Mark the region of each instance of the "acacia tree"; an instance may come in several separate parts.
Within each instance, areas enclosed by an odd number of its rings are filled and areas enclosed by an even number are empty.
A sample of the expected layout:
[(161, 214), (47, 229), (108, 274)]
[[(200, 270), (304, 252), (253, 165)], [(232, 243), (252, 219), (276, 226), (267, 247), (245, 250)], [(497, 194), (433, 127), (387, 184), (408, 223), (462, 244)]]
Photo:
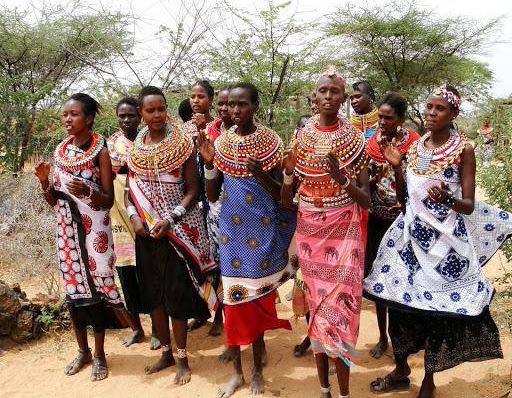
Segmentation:
[(73, 84), (77, 83), (80, 79), (95, 70), (100, 70), (116, 54), (128, 53), (130, 47), (127, 33), (124, 29), (127, 20), (125, 15), (118, 13), (94, 13), (81, 7), (77, 1), (65, 5), (51, 6), (47, 3), (39, 10), (24, 11), (2, 7), (0, 14), (0, 160), (4, 168), (14, 171), (22, 169), (25, 161), (33, 148), (34, 127), (37, 113), (43, 108), (49, 106)]
[(217, 81), (227, 83), (242, 81), (250, 81), (258, 87), (261, 97), (260, 117), (267, 125), (272, 126), (282, 133), (289, 129), (301, 111), (301, 103), (296, 99), (312, 88), (312, 77), (317, 74), (325, 60), (321, 52), (322, 47), (318, 45), (320, 37), (314, 34), (315, 30), (311, 29), (311, 24), (303, 21), (298, 13), (289, 11), (290, 2), (276, 4), (269, 0), (263, 7), (253, 12), (238, 9), (226, 1), (218, 10), (221, 16), (214, 29), (210, 29), (212, 43), (206, 52), (201, 71), (204, 76), (210, 76)]
[(333, 43), (340, 42), (339, 51), (342, 56), (338, 63), (355, 79), (368, 79), (380, 94), (389, 91), (397, 91), (405, 95), (411, 106), (410, 118), (420, 130), (424, 131), (422, 108), (426, 95), (441, 83), (448, 82), (461, 90), (463, 95), (472, 99), (484, 93), (490, 86), (492, 74), (487, 65), (470, 58), (471, 56), (484, 53), (500, 25), (500, 18), (495, 18), (487, 21), (475, 20), (460, 16), (448, 18), (442, 18), (412, 1), (393, 1), (380, 6), (361, 6), (351, 5), (338, 10), (327, 30), (327, 35), (331, 38)]

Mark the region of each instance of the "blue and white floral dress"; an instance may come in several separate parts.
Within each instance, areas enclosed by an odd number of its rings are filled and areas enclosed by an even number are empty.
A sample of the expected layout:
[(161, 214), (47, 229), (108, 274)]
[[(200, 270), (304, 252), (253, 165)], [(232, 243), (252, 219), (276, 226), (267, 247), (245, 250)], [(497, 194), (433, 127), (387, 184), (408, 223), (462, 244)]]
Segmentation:
[(407, 194), (406, 212), (397, 217), (382, 240), (370, 274), (363, 281), (365, 296), (373, 300), (383, 302), (390, 307), (390, 334), (396, 358), (405, 358), (410, 354), (425, 348), (425, 368), (434, 373), (469, 360), (480, 360), (501, 356), (498, 330), (490, 316), (488, 306), (493, 296), (494, 290), (492, 283), (484, 274), (482, 267), (512, 233), (512, 214), (482, 202), (476, 202), (474, 212), (470, 215), (463, 215), (442, 204), (431, 201), (428, 194), (428, 188), (443, 182), (457, 199), (462, 197), (459, 162), (467, 141), (464, 136), (453, 130), (449, 141), (439, 149), (427, 150), (424, 145), (428, 133), (412, 145), (408, 153), (409, 164), (406, 172)]

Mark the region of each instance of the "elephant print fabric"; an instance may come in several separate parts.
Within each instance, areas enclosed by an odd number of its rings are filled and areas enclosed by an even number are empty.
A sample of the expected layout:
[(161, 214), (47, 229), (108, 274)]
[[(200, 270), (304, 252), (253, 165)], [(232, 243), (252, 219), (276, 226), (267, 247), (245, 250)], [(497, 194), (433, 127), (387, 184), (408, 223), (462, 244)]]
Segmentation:
[(355, 347), (358, 335), (361, 304), (364, 252), (364, 242), (366, 223), (362, 222), (364, 215), (362, 208), (353, 203), (349, 205), (332, 208), (322, 209), (309, 206), (301, 202), (296, 234), (299, 262), (304, 282), (304, 289), (310, 312), (309, 333), (315, 353), (326, 353), (332, 357), (338, 357), (347, 361), (356, 356)]

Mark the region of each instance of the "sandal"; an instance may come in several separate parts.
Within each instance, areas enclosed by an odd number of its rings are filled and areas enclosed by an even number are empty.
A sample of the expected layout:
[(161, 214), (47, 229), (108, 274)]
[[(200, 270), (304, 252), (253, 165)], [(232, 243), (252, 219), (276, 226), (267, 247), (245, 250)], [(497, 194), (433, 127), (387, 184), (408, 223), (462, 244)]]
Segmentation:
[(404, 390), (409, 389), (410, 385), (410, 380), (407, 376), (396, 380), (389, 374), (382, 378), (378, 378), (370, 383), (370, 390), (373, 392), (385, 392), (399, 390)]
[(91, 381), (99, 381), (107, 378), (108, 376), (108, 370), (106, 361), (105, 357), (101, 357), (95, 356), (93, 362), (91, 374)]
[(90, 348), (85, 350), (78, 349), (78, 354), (65, 368), (64, 373), (69, 376), (78, 373), (84, 366), (92, 361), (92, 356)]

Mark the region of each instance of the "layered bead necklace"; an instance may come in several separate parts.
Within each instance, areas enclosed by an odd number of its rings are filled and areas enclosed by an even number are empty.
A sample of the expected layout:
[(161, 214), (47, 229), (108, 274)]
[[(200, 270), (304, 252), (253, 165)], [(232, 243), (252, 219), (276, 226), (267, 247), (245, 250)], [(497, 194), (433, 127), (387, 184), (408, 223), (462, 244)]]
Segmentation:
[(227, 131), (219, 136), (215, 141), (215, 163), (219, 170), (231, 176), (238, 177), (244, 177), (253, 176), (247, 167), (247, 160), (250, 156), (258, 158), (263, 164), (263, 168), (266, 172), (278, 165), (281, 160), (284, 148), (281, 138), (272, 129), (258, 125), (255, 132), (245, 136), (240, 135), (236, 133), (237, 126), (235, 124)]
[(366, 134), (367, 129), (377, 128), (378, 122), (378, 109), (374, 108), (373, 110), (366, 114), (361, 115), (354, 113), (351, 116), (351, 122), (355, 128), (362, 132)]
[(297, 165), (295, 171), (298, 178), (305, 181), (307, 184), (320, 186), (331, 185), (335, 182), (329, 174), (326, 156), (329, 152), (334, 152), (338, 157), (340, 164), (340, 169), (344, 169), (345, 174), (350, 178), (355, 178), (366, 164), (365, 143), (363, 135), (355, 130), (349, 121), (343, 115), (338, 115), (338, 124), (329, 128), (318, 127), (319, 115), (315, 115), (306, 123), (305, 127), (298, 132), (297, 137), (298, 146)]
[(70, 149), (69, 146), (72, 145), (73, 136), (69, 136), (60, 143), (57, 146), (54, 153), (54, 157), (56, 166), (65, 171), (69, 172), (78, 171), (91, 168), (97, 155), (105, 145), (105, 140), (101, 135), (93, 131), (91, 134), (92, 139), (91, 144), (87, 150), (83, 151), (75, 151)]
[(428, 132), (411, 146), (408, 152), (408, 167), (412, 169), (415, 173), (423, 175), (430, 175), (435, 174), (445, 169), (458, 160), (467, 143), (467, 137), (453, 128), (450, 132), (450, 136), (446, 143), (437, 148), (429, 149), (425, 148), (425, 141), (431, 136), (431, 132)]

